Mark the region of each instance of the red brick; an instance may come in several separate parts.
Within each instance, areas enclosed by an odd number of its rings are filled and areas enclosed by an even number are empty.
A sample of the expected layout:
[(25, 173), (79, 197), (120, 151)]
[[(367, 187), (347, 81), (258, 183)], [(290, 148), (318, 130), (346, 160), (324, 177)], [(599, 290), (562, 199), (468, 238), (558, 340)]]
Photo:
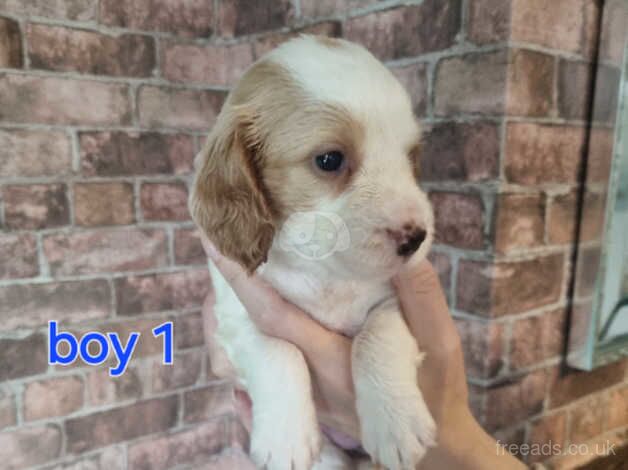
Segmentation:
[(43, 334), (32, 334), (21, 339), (0, 339), (0, 357), (2, 357), (2, 361), (0, 361), (0, 382), (43, 373), (48, 368), (47, 353), (47, 340)]
[(371, 5), (375, 4), (380, 0), (301, 0), (301, 16), (308, 18), (328, 17), (343, 13), (352, 9), (364, 8)]
[(502, 446), (506, 446), (506, 451), (519, 459), (523, 459), (525, 456), (525, 447), (521, 448), (525, 440), (525, 427), (521, 424), (515, 427), (511, 426), (491, 432), (492, 437)]
[(87, 376), (87, 380), (86, 384), (88, 401), (92, 405), (97, 406), (110, 404), (116, 402), (140, 399), (144, 394), (144, 379), (137, 367), (129, 366), (121, 376), (113, 378), (109, 374), (108, 368), (89, 372)]
[(486, 404), (486, 421), (485, 426), (487, 430), (495, 430), (536, 414), (542, 410), (544, 401), (547, 381), (547, 371), (541, 370), (526, 375), (520, 378), (490, 387), (487, 391)]
[(98, 0), (65, 0), (61, 1), (57, 0), (0, 0), (0, 10), (9, 14), (28, 17), (32, 16), (83, 21), (95, 20)]
[(469, 40), (477, 44), (481, 44), (505, 41), (509, 38), (510, 26), (510, 1), (498, 0), (472, 0), (469, 4), (468, 33)]
[(58, 426), (51, 424), (33, 427), (25, 427), (10, 431), (0, 433), (0, 459), (5, 469), (22, 469), (50, 462), (59, 457), (62, 449), (62, 433)]
[(330, 37), (340, 37), (342, 32), (341, 29), (341, 23), (336, 21), (327, 21), (293, 29), (287, 32), (274, 33), (266, 34), (254, 40), (253, 45), (254, 58), (257, 59), (271, 50), (283, 43), (302, 34), (320, 35)]
[(542, 455), (541, 448), (549, 446), (558, 446), (562, 450), (565, 441), (566, 433), (566, 412), (562, 412), (551, 415), (544, 416), (533, 421), (531, 424), (528, 440), (528, 444), (539, 448), (539, 452), (531, 452), (528, 458), (529, 463), (537, 462), (546, 459), (549, 455)]
[(243, 451), (230, 451), (219, 454), (201, 466), (197, 467), (198, 470), (231, 470), (235, 469), (242, 470), (255, 470), (257, 468), (250, 458)]
[(473, 53), (458, 57), (451, 57), (443, 59), (437, 64), (434, 88), (434, 98), (435, 114), (442, 116), (464, 113), (503, 114), (507, 79), (508, 59), (508, 53), (504, 50), (485, 53)]
[(584, 129), (580, 127), (553, 125), (546, 125), (527, 123), (509, 123), (506, 130), (505, 159), (505, 171), (507, 178), (510, 182), (530, 185), (548, 183), (577, 183), (578, 171), (583, 155)]
[(126, 344), (131, 333), (136, 332), (140, 333), (141, 341), (138, 341), (134, 356), (138, 358), (154, 355), (159, 355), (161, 358), (163, 354), (163, 337), (154, 337), (152, 330), (167, 321), (172, 321), (171, 317), (152, 317), (147, 319), (129, 320), (126, 319), (122, 321), (114, 323), (103, 324), (94, 329), (102, 332), (109, 331), (117, 333), (120, 337), (123, 344)]
[(623, 381), (626, 368), (628, 361), (624, 360), (600, 367), (599, 367), (590, 372), (580, 371), (570, 371), (560, 377), (552, 384), (550, 396), (550, 403), (552, 407), (560, 407), (585, 396), (612, 386)]
[(435, 217), (435, 230), (437, 243), (442, 243), (458, 247), (472, 249), (481, 249), (484, 245), (484, 212), (482, 200), (479, 195), (439, 192), (432, 192), (429, 197), (434, 209)]
[(200, 346), (204, 344), (204, 329), (203, 320), (199, 311), (187, 314), (176, 314), (174, 321), (174, 329), (177, 333), (175, 336), (175, 345), (177, 349), (183, 349), (196, 346)]
[(45, 468), (45, 470), (102, 470), (121, 469), (126, 468), (126, 452), (123, 446), (110, 447), (86, 457), (80, 457), (69, 462), (64, 462), (61, 467), (58, 465), (53, 465)]
[(628, 425), (628, 384), (618, 389), (613, 390), (609, 395), (608, 400), (608, 405), (607, 420), (604, 427), (608, 430), (617, 428)]
[(70, 141), (68, 135), (62, 132), (31, 130), (0, 130), (0, 177), (27, 177), (50, 176), (64, 176), (72, 173), (72, 158)]
[(570, 443), (575, 444), (583, 443), (593, 438), (602, 433), (603, 429), (603, 424), (604, 417), (607, 411), (607, 403), (602, 396), (596, 396), (576, 405), (570, 412)]
[(191, 172), (193, 168), (194, 148), (194, 143), (191, 136), (180, 134), (164, 134), (149, 132), (136, 133), (116, 132), (81, 132), (79, 136), (82, 172), (86, 176), (113, 176), (167, 174), (183, 174)]
[(591, 83), (593, 75), (593, 66), (585, 62), (579, 62), (560, 59), (558, 66), (558, 80), (557, 84), (558, 100), (558, 109), (560, 117), (567, 119), (571, 119), (586, 120), (591, 103)]
[(156, 393), (177, 389), (193, 385), (197, 382), (200, 376), (202, 360), (201, 357), (201, 351), (189, 351), (175, 354), (173, 365), (164, 365), (162, 358), (153, 361), (152, 366), (152, 391)]
[(155, 43), (152, 37), (139, 35), (123, 34), (116, 37), (95, 32), (54, 26), (31, 24), (27, 26), (26, 35), (29, 46), (29, 55), (31, 68), (59, 71), (70, 71), (89, 74), (140, 77), (150, 77), (155, 66)]
[(0, 325), (0, 331), (5, 331), (22, 328), (32, 328), (46, 325), (49, 320), (53, 319), (64, 324), (84, 322), (109, 316), (111, 309), (111, 295), (108, 283), (104, 280), (84, 280), (86, 281), (20, 285), (22, 284), (0, 287), (0, 310), (3, 321)]
[(204, 264), (208, 261), (200, 239), (200, 235), (197, 229), (184, 229), (175, 229), (174, 238), (174, 247), (175, 263), (181, 265)]
[(426, 0), (420, 4), (412, 6), (403, 6), (351, 18), (345, 23), (344, 30), (346, 39), (362, 44), (381, 60), (388, 60), (414, 56), (424, 53), (446, 49), (454, 44), (461, 25), (461, 0)]
[(24, 123), (93, 125), (117, 125), (130, 123), (131, 113), (127, 85), (75, 79), (4, 74), (0, 73), (0, 121)]
[(511, 115), (518, 115), (542, 117), (548, 116), (553, 106), (555, 67), (555, 60), (553, 56), (533, 51), (519, 49), (511, 52), (508, 71), (508, 81), (506, 105), (506, 112)]
[(452, 266), (451, 261), (448, 255), (435, 251), (431, 251), (428, 255), (428, 259), (432, 264), (438, 275), (442, 287), (447, 297), (449, 291), (451, 287), (451, 280)]
[(164, 77), (171, 81), (188, 82), (194, 82), (219, 86), (232, 86), (239, 78), (253, 61), (253, 51), (250, 43), (244, 43), (232, 45), (209, 45), (201, 46), (193, 44), (167, 43), (162, 48), (162, 68)]
[(587, 344), (592, 323), (593, 309), (590, 301), (582, 302), (575, 301), (573, 306), (570, 319), (569, 334), (567, 339), (568, 343), (568, 351), (572, 354), (584, 354), (584, 349)]
[(473, 182), (496, 178), (498, 174), (499, 152), (499, 135), (497, 125), (486, 122), (466, 123), (446, 122), (433, 125), (429, 128), (424, 130), (420, 155), (420, 177), (422, 181), (464, 180)]
[(499, 194), (495, 211), (495, 248), (502, 253), (543, 245), (545, 220), (545, 199), (541, 194), (511, 193), (511, 194)]
[(141, 185), (140, 199), (143, 216), (145, 220), (176, 220), (178, 221), (190, 219), (187, 202), (188, 198), (187, 186), (183, 183), (146, 183)]
[(565, 329), (565, 309), (558, 309), (537, 316), (521, 319), (514, 322), (512, 326), (512, 334), (510, 350), (510, 365), (513, 370), (529, 366), (551, 358), (558, 357), (562, 353)]
[(503, 333), (501, 324), (462, 319), (456, 319), (455, 323), (462, 342), (463, 349), (467, 374), (477, 378), (488, 378), (493, 377), (498, 374), (503, 365), (502, 354)]
[(212, 34), (212, 26), (214, 17), (213, 2), (201, 0), (137, 0), (131, 3), (125, 0), (101, 0), (100, 5), (100, 20), (103, 24), (133, 29), (170, 32), (183, 36), (208, 37)]
[(497, 262), (493, 264), (477, 261), (461, 260), (459, 264), (457, 283), (457, 307), (465, 311), (490, 316), (498, 316), (522, 312), (553, 303), (558, 301), (562, 289), (564, 269), (564, 257), (558, 254), (545, 256), (530, 260), (511, 262)]
[(391, 71), (402, 84), (409, 94), (411, 98), (413, 109), (416, 116), (425, 117), (428, 99), (428, 79), (427, 72), (428, 66), (424, 63), (419, 63), (406, 66), (392, 68)]
[(57, 276), (136, 270), (142, 270), (167, 266), (167, 248), (166, 235), (162, 230), (152, 229), (133, 229), (108, 229), (94, 230), (77, 233), (51, 235), (44, 237), (43, 246), (52, 273)]
[(67, 438), (67, 452), (78, 453), (157, 432), (164, 431), (176, 424), (178, 405), (176, 395), (144, 401), (124, 407), (71, 419), (65, 421), (65, 431)]
[(77, 376), (71, 376), (37, 381), (26, 384), (23, 397), (24, 415), (24, 419), (27, 421), (66, 415), (70, 414), (82, 408), (83, 404), (83, 395), (84, 387), (82, 379)]
[(211, 419), (221, 415), (234, 414), (235, 399), (232, 383), (216, 383), (200, 389), (188, 391), (184, 393), (184, 420), (189, 423), (203, 421)]
[(512, 0), (511, 15), (511, 39), (515, 41), (528, 42), (556, 49), (577, 53), (582, 53), (584, 48), (584, 27), (585, 23), (584, 6), (585, 0)]
[(0, 430), (7, 427), (15, 425), (17, 421), (17, 413), (15, 400), (15, 396), (0, 390)]
[(133, 187), (131, 183), (79, 183), (74, 186), (74, 198), (75, 220), (77, 225), (89, 226), (106, 225), (123, 225), (133, 223), (135, 219)]
[(14, 235), (10, 234), (0, 234), (0, 279), (24, 278), (37, 276), (39, 271), (37, 251), (35, 238), (29, 234)]
[[(548, 239), (549, 243), (556, 244), (572, 243), (575, 239), (575, 228), (578, 217), (577, 210), (578, 195), (575, 190), (571, 192), (553, 197), (548, 206), (549, 213), (547, 227)], [(580, 241), (589, 241), (597, 239), (601, 236), (604, 225), (605, 207), (605, 195), (587, 192), (584, 197), (582, 209), (582, 216), (580, 228)]]
[(225, 0), (220, 3), (218, 12), (219, 18), (219, 35), (229, 37), (238, 36), (281, 28), (291, 21), (294, 14), (293, 5), (290, 0)]
[(589, 183), (607, 183), (610, 173), (610, 167), (613, 153), (614, 139), (613, 130), (605, 128), (597, 128), (595, 127), (590, 130), (589, 151), (587, 158), (587, 173), (586, 178)]
[(0, 17), (0, 68), (22, 68), (22, 54), (21, 37), (19, 25), (17, 21), (7, 18)]
[(56, 227), (66, 225), (70, 222), (68, 201), (66, 193), (67, 189), (65, 184), (49, 184), (47, 185), (25, 185), (5, 186), (2, 191), (2, 196), (4, 201), (5, 219), (5, 225), (10, 229), (32, 230)]
[(189, 269), (178, 272), (115, 279), (117, 313), (121, 315), (128, 315), (138, 313), (170, 310), (187, 309), (200, 306), (210, 289), (210, 281), (207, 269)]
[(211, 127), (222, 105), (225, 96), (224, 92), (217, 91), (187, 90), (173, 88), (150, 86), (146, 85), (141, 87), (138, 94), (138, 101), (140, 125), (147, 127), (186, 128), (200, 130), (205, 130)]
[[(187, 464), (196, 469), (213, 456), (215, 456), (225, 449), (245, 449), (247, 441), (246, 434), (240, 423), (234, 417), (226, 416), (178, 433), (130, 444), (128, 451), (129, 470), (165, 470)], [(231, 469), (242, 469), (251, 467), (225, 467)]]

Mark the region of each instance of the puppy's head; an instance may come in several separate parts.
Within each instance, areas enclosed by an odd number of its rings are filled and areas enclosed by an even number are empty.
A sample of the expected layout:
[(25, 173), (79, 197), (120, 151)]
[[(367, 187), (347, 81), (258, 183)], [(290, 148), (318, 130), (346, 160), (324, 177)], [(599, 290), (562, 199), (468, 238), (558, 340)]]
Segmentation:
[(418, 259), (427, 253), (433, 232), (433, 217), (427, 197), (417, 186), (415, 169), (420, 135), (407, 93), (389, 71), (362, 47), (343, 40), (304, 36), (284, 44), (252, 66), (244, 75), (228, 97), (202, 151), (197, 157), (197, 171), (190, 202), (193, 218), (223, 254), (238, 261), (251, 272), (266, 260), (270, 249), (279, 256), (300, 257), (302, 261), (328, 265), (349, 276), (390, 276), (413, 255)]

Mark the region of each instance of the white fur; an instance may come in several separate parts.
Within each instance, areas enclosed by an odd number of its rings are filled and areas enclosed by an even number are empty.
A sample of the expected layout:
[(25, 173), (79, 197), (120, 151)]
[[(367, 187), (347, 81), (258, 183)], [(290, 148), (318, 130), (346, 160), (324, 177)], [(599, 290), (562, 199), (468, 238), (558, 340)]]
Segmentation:
[[(393, 470), (414, 468), (434, 440), (434, 424), (417, 384), (416, 376), (421, 357), (415, 341), (402, 318), (389, 281), (403, 263), (382, 229), (411, 220), (426, 228), (428, 237), (412, 260), (424, 258), (432, 241), (433, 217), (427, 197), (415, 183), (405, 149), (417, 138), (418, 131), (407, 94), (389, 71), (361, 47), (343, 41), (343, 47), (328, 47), (308, 36), (286, 43), (267, 57), (283, 65), (313, 98), (342, 105), (366, 127), (366, 149), (361, 170), (348, 193), (316, 202), (316, 212), (336, 214), (346, 225), (350, 243), (324, 259), (308, 259), (282, 247), (277, 235), (266, 262), (257, 272), (284, 296), (329, 328), (355, 337), (352, 358), (358, 412), (362, 426), (362, 444), (374, 460)], [(274, 470), (307, 469), (317, 460), (322, 442), (317, 424), (308, 369), (302, 354), (293, 344), (265, 336), (258, 331), (227, 282), (215, 268), (210, 269), (217, 301), (214, 310), (218, 323), (216, 334), (254, 403), (251, 454), (257, 464)], [(351, 464), (336, 455), (337, 451), (327, 442), (322, 458), (315, 468), (350, 468)]]

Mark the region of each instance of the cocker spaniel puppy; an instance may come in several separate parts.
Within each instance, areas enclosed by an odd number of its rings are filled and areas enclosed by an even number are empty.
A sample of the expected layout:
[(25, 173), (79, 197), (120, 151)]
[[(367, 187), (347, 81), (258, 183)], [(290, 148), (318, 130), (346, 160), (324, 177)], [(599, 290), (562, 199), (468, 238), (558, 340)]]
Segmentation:
[[(352, 368), (363, 447), (375, 461), (391, 469), (413, 469), (434, 441), (435, 426), (417, 383), (417, 372), (422, 356), (401, 315), (390, 280), (404, 264), (425, 258), (433, 237), (433, 214), (426, 194), (416, 185), (415, 170), (420, 133), (407, 93), (390, 72), (363, 47), (343, 40), (303, 35), (278, 47), (249, 68), (229, 95), (196, 162), (196, 174), (189, 205), (195, 221), (220, 252), (268, 281), (278, 292), (328, 328), (353, 337)], [(351, 468), (348, 459), (328, 440), (321, 437), (314, 406), (309, 371), (302, 354), (293, 344), (261, 334), (218, 269), (210, 267), (215, 294), (216, 338), (225, 351), (253, 402), (252, 459), (261, 467), (280, 470), (321, 468)]]

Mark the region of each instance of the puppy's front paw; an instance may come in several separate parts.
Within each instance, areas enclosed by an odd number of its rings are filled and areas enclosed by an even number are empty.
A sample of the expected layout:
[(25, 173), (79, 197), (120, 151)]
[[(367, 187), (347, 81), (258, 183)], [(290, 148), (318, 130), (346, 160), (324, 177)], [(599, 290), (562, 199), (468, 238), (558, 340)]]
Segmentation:
[(392, 397), (379, 393), (371, 385), (370, 389), (357, 390), (357, 409), (360, 419), (362, 444), (373, 460), (390, 470), (414, 470), (429, 448), (435, 444), (435, 437), (436, 429), (434, 421), (418, 389)]
[(253, 460), (259, 468), (270, 470), (310, 470), (314, 462), (318, 459), (321, 446), (321, 440), (319, 428), (314, 415), (306, 417), (298, 415), (304, 411), (300, 409), (293, 413), (286, 410), (276, 414), (270, 413), (258, 419), (254, 419), (251, 440), (250, 454)]

